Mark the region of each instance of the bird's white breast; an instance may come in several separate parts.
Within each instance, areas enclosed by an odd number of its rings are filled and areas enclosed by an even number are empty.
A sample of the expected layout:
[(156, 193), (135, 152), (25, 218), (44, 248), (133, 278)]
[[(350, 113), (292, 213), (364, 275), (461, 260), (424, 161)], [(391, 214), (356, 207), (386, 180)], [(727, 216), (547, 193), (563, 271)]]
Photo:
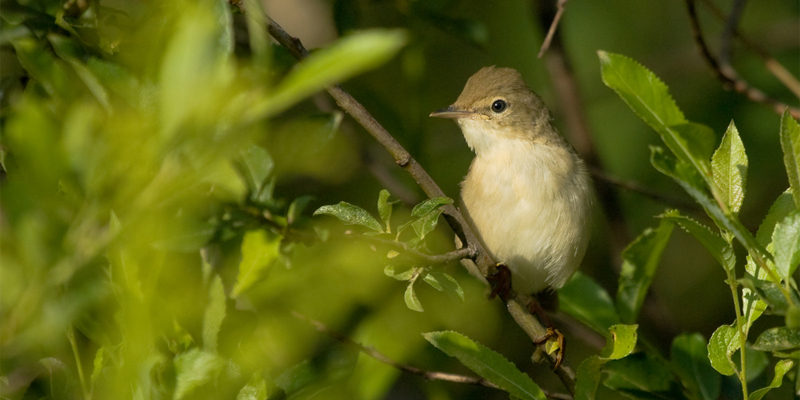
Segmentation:
[[(512, 283), (515, 290), (524, 294), (534, 294), (549, 287), (560, 288), (578, 267), (586, 250), (589, 234), (589, 214), (592, 196), (588, 174), (584, 165), (568, 147), (562, 144), (537, 143), (529, 140), (503, 138), (489, 143), (470, 143), (478, 153), (462, 186), (462, 198), (467, 215), (487, 249), (496, 260), (507, 265), (512, 272)], [(486, 141), (486, 135), (477, 134), (481, 139)], [(469, 143), (468, 128), (464, 130)]]

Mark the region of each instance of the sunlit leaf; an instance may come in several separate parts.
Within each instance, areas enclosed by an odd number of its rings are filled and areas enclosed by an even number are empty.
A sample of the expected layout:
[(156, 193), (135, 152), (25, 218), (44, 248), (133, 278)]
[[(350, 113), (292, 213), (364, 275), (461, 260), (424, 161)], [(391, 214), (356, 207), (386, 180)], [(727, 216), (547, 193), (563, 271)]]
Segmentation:
[(661, 258), (663, 252), (670, 238), (674, 225), (666, 219), (662, 219), (657, 229), (647, 229), (622, 252), (623, 263), (619, 279), (619, 287), (616, 300), (616, 306), (622, 322), (627, 323), (632, 323), (636, 320)]
[(415, 279), (412, 279), (409, 283), (406, 290), (404, 294), (404, 299), (406, 306), (410, 309), (414, 311), (423, 312), (424, 310), (415, 292), (414, 287)]
[(195, 389), (211, 381), (221, 371), (224, 366), (224, 361), (220, 357), (213, 353), (201, 350), (197, 348), (194, 348), (178, 355), (174, 358), (176, 386), (174, 395), (174, 399), (183, 399)]
[(404, 31), (398, 30), (373, 29), (351, 34), (339, 40), (329, 47), (318, 50), (300, 62), (276, 87), (274, 96), (266, 102), (254, 105), (248, 114), (249, 118), (257, 118), (282, 111), (302, 99), (325, 88), (383, 64), (393, 57), (406, 42), (406, 35)]
[(218, 344), (217, 341), (219, 331), (226, 314), (225, 302), (226, 298), (221, 278), (216, 275), (212, 280), (209, 286), (209, 299), (203, 319), (203, 349), (210, 352), (216, 352)]
[(794, 211), (778, 222), (775, 226), (773, 234), (774, 256), (774, 261), (776, 270), (781, 277), (785, 280), (789, 279), (797, 268), (800, 263), (800, 212)]
[(793, 200), (791, 189), (788, 189), (777, 198), (770, 208), (766, 216), (762, 222), (757, 232), (757, 240), (765, 247), (772, 242), (773, 233), (776, 224), (790, 214), (798, 210)]
[(239, 163), (242, 174), (247, 182), (250, 194), (250, 200), (261, 203), (268, 202), (272, 197), (272, 188), (270, 184), (270, 180), (274, 165), (273, 159), (265, 149), (256, 145), (250, 145), (239, 154)]
[[(261, 370), (257, 370), (245, 386), (237, 394), (236, 400), (266, 400), (268, 395), (267, 388), (267, 382), (262, 374)], [(272, 384), (273, 388), (276, 385)]]
[(601, 357), (608, 360), (615, 360), (623, 358), (632, 353), (637, 342), (637, 333), (638, 325), (627, 325), (619, 324), (609, 328), (610, 339), (601, 353)]
[(79, 44), (69, 38), (55, 34), (49, 34), (48, 39), (59, 57), (63, 59), (70, 65), (81, 80), (96, 99), (106, 110), (110, 109), (109, 95), (98, 79), (84, 63), (80, 61), (78, 57), (82, 56)]
[(713, 178), (722, 195), (722, 197), (734, 213), (738, 213), (744, 199), (747, 179), (748, 160), (746, 155), (744, 146), (742, 142), (737, 129), (732, 121), (722, 139), (720, 146), (715, 152), (712, 158), (712, 166)]
[(800, 348), (800, 329), (792, 329), (785, 327), (774, 327), (776, 328), (771, 328), (761, 333), (751, 348), (761, 351), (783, 351), (796, 348)]
[(335, 205), (326, 205), (319, 208), (314, 212), (314, 216), (322, 214), (333, 216), (337, 218), (343, 223), (347, 225), (356, 225), (363, 226), (372, 230), (380, 233), (384, 232), (380, 223), (368, 212), (362, 208), (343, 201)]
[(782, 385), (784, 376), (794, 365), (794, 361), (786, 359), (778, 362), (775, 367), (775, 373), (772, 381), (769, 386), (754, 391), (749, 395), (749, 400), (760, 400), (772, 389), (778, 388)]
[(667, 86), (653, 73), (632, 59), (621, 55), (598, 51), (598, 55), (601, 63), (603, 82), (620, 96), (636, 114), (661, 135), (662, 139), (667, 146), (681, 161), (691, 165), (706, 179), (711, 177), (709, 159), (713, 150), (714, 136), (712, 129), (702, 125), (688, 122), (670, 95)]
[(782, 115), (780, 127), (780, 139), (781, 145), (784, 155), (784, 163), (792, 192), (794, 198), (795, 206), (800, 209), (800, 124), (791, 116), (788, 107)]
[(417, 268), (410, 268), (402, 272), (398, 273), (395, 272), (395, 267), (392, 265), (387, 265), (384, 269), (384, 274), (395, 279), (402, 281), (407, 281), (414, 277), (418, 272)]
[(688, 217), (681, 215), (679, 211), (675, 210), (670, 210), (659, 217), (672, 221), (677, 224), (684, 230), (690, 234), (704, 246), (718, 262), (722, 266), (729, 270), (734, 269), (736, 262), (735, 255), (732, 248), (724, 239), (714, 232), (708, 227)]
[(243, 293), (260, 281), (266, 276), (273, 265), (279, 258), (281, 237), (273, 233), (263, 230), (256, 230), (245, 233), (241, 246), (242, 260), (239, 265), (239, 271), (236, 284), (235, 284), (231, 293), (231, 297), (236, 297)]
[(673, 339), (671, 350), (671, 362), (684, 387), (691, 393), (693, 398), (708, 400), (713, 400), (719, 397), (721, 385), (721, 377), (712, 367), (709, 360), (706, 340), (699, 334), (683, 334)]
[(563, 311), (582, 322), (597, 332), (607, 336), (609, 327), (622, 323), (610, 295), (591, 278), (579, 272), (563, 287), (558, 291), (560, 307)]
[(460, 362), (487, 380), (493, 383), (513, 396), (520, 399), (529, 399), (544, 400), (545, 396), (539, 387), (525, 374), (519, 371), (516, 366), (500, 354), (456, 332), (450, 331), (423, 333), (426, 340), (450, 356), (457, 358)]
[(731, 358), (734, 352), (738, 350), (740, 346), (739, 337), (739, 333), (736, 328), (728, 325), (721, 325), (714, 333), (709, 341), (707, 348), (708, 352), (708, 357), (711, 363), (711, 366), (721, 374), (726, 375), (733, 375), (735, 371), (733, 362)]
[(411, 225), (419, 239), (423, 239), (437, 226), (439, 217), (442, 213), (439, 209), (425, 214), (418, 219), (414, 221)]
[(443, 291), (444, 289), (442, 285), (436, 278), (436, 277), (431, 274), (427, 274), (423, 277), (423, 281), (424, 281), (430, 285), (430, 286), (439, 291)]
[(436, 197), (434, 198), (428, 199), (416, 205), (412, 210), (412, 216), (418, 217), (423, 216), (433, 211), (443, 205), (450, 204), (454, 203), (452, 199), (445, 197)]
[(93, 368), (90, 381), (93, 386), (102, 373), (105, 362), (105, 347), (100, 347), (95, 354), (95, 357), (93, 363)]
[(391, 232), (390, 220), (392, 215), (393, 206), (397, 201), (388, 202), (390, 194), (386, 189), (382, 189), (379, 194), (377, 205), (378, 210), (380, 218), (384, 223), (386, 232)]

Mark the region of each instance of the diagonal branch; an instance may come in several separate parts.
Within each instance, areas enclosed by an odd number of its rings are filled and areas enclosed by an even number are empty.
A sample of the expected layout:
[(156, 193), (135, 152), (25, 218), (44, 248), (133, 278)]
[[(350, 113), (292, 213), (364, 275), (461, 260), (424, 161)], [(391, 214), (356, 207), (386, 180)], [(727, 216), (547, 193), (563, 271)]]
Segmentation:
[(698, 46), (703, 57), (719, 81), (723, 83), (724, 87), (731, 88), (737, 92), (743, 94), (752, 101), (770, 106), (776, 113), (781, 114), (788, 108), (792, 116), (797, 119), (800, 119), (800, 109), (795, 107), (791, 107), (784, 103), (770, 97), (762, 91), (752, 86), (738, 75), (737, 71), (731, 65), (721, 65), (717, 59), (711, 52), (706, 42), (702, 32), (697, 13), (695, 0), (685, 0), (695, 42)]
[[(327, 90), (341, 108), (349, 114), (392, 155), (398, 165), (413, 177), (417, 183), (429, 197), (445, 197), (444, 193), (417, 161), (398, 143), (390, 133), (377, 122), (364, 106), (339, 86), (332, 86)], [(452, 205), (442, 206), (444, 218), (458, 237), (468, 248), (475, 252), (474, 260), (479, 271), (469, 271), (484, 278), (496, 272), (496, 264), (488, 254), (460, 212)], [(266, 15), (268, 33), (300, 61), (309, 54), (299, 39), (290, 35), (273, 20)], [(571, 394), (575, 392), (575, 373), (565, 362), (557, 364), (556, 356), (546, 353), (546, 343), (537, 346), (547, 357), (556, 374)], [(517, 323), (532, 338), (540, 338), (545, 330), (538, 321), (527, 313), (527, 317), (517, 313), (511, 313)]]
[[(373, 347), (364, 345), (355, 341), (340, 333), (331, 329), (320, 321), (317, 321), (295, 311), (292, 311), (293, 316), (311, 325), (318, 331), (325, 334), (342, 343), (353, 347), (362, 353), (384, 364), (405, 372), (420, 376), (424, 379), (429, 380), (438, 380), (459, 383), (471, 384), (496, 389), (500, 389), (495, 384), (480, 377), (473, 377), (443, 372), (431, 371), (400, 363), (390, 358)], [(573, 398), (572, 396), (560, 393), (544, 392), (548, 398), (569, 400)]]

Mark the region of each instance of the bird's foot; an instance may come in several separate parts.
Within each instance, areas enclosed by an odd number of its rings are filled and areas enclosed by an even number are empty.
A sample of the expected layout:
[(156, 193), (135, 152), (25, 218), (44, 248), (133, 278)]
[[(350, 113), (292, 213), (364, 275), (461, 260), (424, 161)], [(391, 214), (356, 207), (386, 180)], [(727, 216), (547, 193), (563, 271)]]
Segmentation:
[(557, 347), (555, 358), (555, 363), (553, 366), (554, 371), (559, 368), (563, 360), (565, 352), (565, 339), (563, 334), (557, 329), (553, 327), (547, 327), (546, 333), (543, 337), (533, 342), (538, 346), (544, 345), (550, 340), (554, 338), (558, 348)]
[[(557, 346), (557, 352), (555, 356), (555, 363), (553, 367), (554, 370), (559, 368), (563, 360), (565, 352), (565, 339), (563, 334), (553, 325), (541, 303), (534, 296), (529, 304), (529, 310), (532, 314), (537, 316), (547, 328), (546, 334), (541, 338), (533, 342), (538, 346), (547, 343), (550, 339), (555, 338), (555, 342), (553, 347)], [(548, 348), (548, 353), (550, 353), (551, 348)]]
[(493, 284), (492, 290), (489, 296), (490, 300), (499, 295), (506, 302), (512, 295), (512, 290), (511, 273), (508, 267), (505, 264), (497, 263), (497, 271), (495, 274), (487, 276), (486, 279)]

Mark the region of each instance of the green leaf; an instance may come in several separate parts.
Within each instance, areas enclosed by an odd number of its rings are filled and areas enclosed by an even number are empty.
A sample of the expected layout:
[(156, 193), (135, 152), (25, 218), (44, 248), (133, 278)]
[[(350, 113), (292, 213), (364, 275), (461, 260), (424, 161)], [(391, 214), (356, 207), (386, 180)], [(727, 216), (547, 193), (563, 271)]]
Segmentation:
[(380, 233), (384, 232), (380, 223), (368, 212), (362, 208), (342, 201), (336, 205), (326, 205), (321, 207), (314, 212), (314, 216), (322, 214), (330, 215), (336, 217), (343, 223), (347, 225), (360, 225)]
[(709, 360), (706, 342), (702, 335), (696, 334), (683, 334), (673, 339), (671, 350), (671, 362), (681, 382), (688, 392), (692, 394), (691, 398), (713, 400), (719, 397), (721, 386), (721, 377), (712, 367)]
[(432, 276), (437, 277), (437, 281), (442, 285), (447, 293), (453, 293), (459, 297), (463, 301), (465, 301), (465, 296), (464, 292), (462, 288), (455, 278), (450, 275), (445, 273), (436, 272), (432, 272), (428, 275), (434, 275)]
[(660, 359), (648, 353), (636, 353), (622, 359), (609, 361), (604, 368), (609, 376), (604, 382), (605, 386), (623, 393), (632, 394), (646, 392), (650, 398), (680, 398), (680, 392), (675, 390), (674, 377), (669, 367)]
[(781, 145), (784, 155), (784, 163), (787, 173), (788, 178), (793, 195), (795, 206), (800, 209), (800, 125), (791, 115), (787, 106), (787, 108), (782, 115), (780, 127), (780, 139)]
[(797, 268), (800, 263), (800, 212), (794, 211), (788, 215), (776, 224), (773, 232), (774, 256), (774, 261), (777, 272), (784, 280), (788, 280)]
[(635, 347), (637, 339), (637, 325), (615, 325), (610, 328), (606, 345), (601, 352), (602, 356), (595, 355), (588, 358), (582, 362), (578, 369), (576, 385), (575, 399), (582, 399), (587, 400), (594, 399), (604, 365), (609, 361), (623, 358), (629, 355)]
[(736, 265), (736, 259), (732, 248), (722, 237), (715, 233), (708, 227), (688, 217), (681, 215), (678, 210), (670, 210), (658, 217), (677, 223), (684, 231), (690, 234), (702, 244), (711, 254), (717, 261), (721, 265), (731, 271)]
[(94, 385), (97, 380), (102, 372), (105, 361), (105, 346), (101, 346), (97, 351), (93, 363), (93, 369), (90, 380), (91, 384)]
[(414, 290), (414, 285), (416, 277), (410, 281), (404, 294), (404, 300), (408, 308), (414, 311), (423, 312), (424, 310), (421, 304), (418, 299)]
[(380, 218), (384, 223), (386, 232), (391, 232), (390, 223), (391, 215), (392, 217), (393, 205), (398, 201), (389, 202), (388, 199), (390, 194), (386, 189), (382, 189), (379, 194), (377, 205), (378, 210)]
[(209, 382), (221, 371), (225, 364), (224, 360), (215, 354), (207, 351), (203, 351), (197, 348), (194, 348), (186, 352), (177, 355), (174, 360), (175, 369), (176, 385), (175, 392), (173, 398), (179, 400), (185, 397), (193, 390)]
[(760, 334), (752, 347), (754, 350), (765, 351), (783, 351), (798, 348), (800, 348), (800, 330), (796, 329), (792, 329), (785, 327), (777, 327), (768, 329)]
[(609, 328), (610, 339), (601, 353), (601, 357), (607, 360), (615, 360), (623, 358), (632, 353), (635, 347), (637, 340), (637, 333), (638, 325), (629, 325), (619, 324)]
[(436, 277), (431, 274), (426, 274), (422, 279), (432, 287), (438, 291), (442, 291), (445, 289), (444, 288), (440, 282), (438, 281)]
[(714, 182), (720, 190), (722, 197), (733, 213), (738, 213), (744, 200), (746, 185), (748, 162), (744, 146), (742, 142), (737, 129), (732, 120), (729, 126), (723, 137), (720, 145), (712, 157), (712, 169)]
[(410, 268), (400, 273), (396, 273), (393, 265), (387, 265), (384, 269), (384, 273), (388, 276), (401, 281), (407, 281), (411, 279), (418, 274), (418, 268)]
[(770, 208), (765, 218), (759, 228), (756, 237), (759, 243), (766, 247), (772, 241), (774, 229), (776, 224), (790, 214), (798, 210), (793, 200), (791, 189), (788, 189), (778, 197)]
[(313, 199), (313, 197), (308, 195), (304, 195), (295, 199), (290, 205), (287, 212), (287, 221), (290, 225), (297, 221), (301, 217), (302, 213), (307, 206)]
[(519, 399), (531, 399), (544, 400), (545, 396), (537, 384), (532, 381), (529, 376), (519, 371), (516, 366), (500, 354), (456, 332), (450, 331), (423, 333), (426, 340), (450, 356), (457, 358), (460, 362), (479, 375)]
[(705, 126), (688, 122), (668, 92), (668, 87), (653, 73), (632, 59), (621, 55), (598, 51), (601, 64), (603, 82), (620, 96), (638, 116), (659, 133), (665, 144), (681, 161), (691, 165), (707, 180), (711, 177), (709, 161), (715, 138), (712, 130)]
[(651, 149), (651, 163), (660, 172), (672, 178), (691, 196), (703, 207), (708, 216), (713, 219), (717, 226), (730, 232), (742, 243), (751, 255), (755, 253), (763, 256), (767, 255), (767, 251), (762, 246), (734, 215), (727, 216), (720, 208), (716, 201), (709, 196), (697, 171), (686, 164), (678, 161), (665, 154), (662, 148), (653, 145)]
[(424, 216), (432, 212), (442, 205), (453, 204), (454, 200), (447, 197), (437, 197), (428, 199), (416, 205), (412, 210), (412, 216), (417, 217)]
[(252, 106), (247, 119), (262, 117), (280, 112), (304, 98), (316, 92), (385, 63), (393, 57), (406, 43), (407, 36), (403, 30), (371, 29), (349, 35), (339, 40), (329, 47), (314, 52), (299, 63), (276, 87), (274, 96), (266, 101)]
[(707, 347), (708, 351), (708, 357), (711, 363), (711, 366), (721, 374), (730, 376), (734, 374), (734, 364), (730, 356), (740, 348), (739, 333), (735, 326), (722, 325), (714, 332)]
[(632, 323), (636, 320), (654, 276), (662, 254), (670, 238), (674, 226), (668, 219), (662, 219), (657, 229), (647, 229), (622, 252), (623, 263), (620, 274), (618, 291), (616, 301), (616, 306), (620, 316), (620, 320), (625, 323)]
[(575, 400), (594, 400), (595, 398), (597, 388), (600, 381), (603, 367), (607, 361), (596, 355), (593, 355), (583, 361), (578, 368), (576, 373)]
[[(260, 369), (253, 373), (253, 374), (248, 382), (237, 394), (236, 400), (266, 400), (268, 396), (267, 389), (267, 383)], [(272, 386), (274, 386), (273, 382)]]
[(226, 298), (223, 285), (220, 276), (215, 276), (212, 280), (209, 286), (209, 301), (205, 311), (203, 322), (203, 344), (204, 350), (215, 353), (218, 345), (217, 340), (219, 331), (226, 314)]
[(778, 388), (782, 385), (784, 376), (794, 365), (794, 361), (786, 359), (778, 362), (775, 367), (775, 374), (773, 379), (769, 386), (755, 391), (750, 394), (749, 400), (760, 400), (772, 389)]
[(63, 59), (70, 65), (89, 91), (106, 110), (110, 110), (109, 98), (108, 94), (103, 86), (98, 79), (84, 63), (80, 62), (78, 57), (83, 56), (83, 52), (80, 48), (80, 45), (70, 38), (55, 34), (49, 34), (48, 39), (56, 53), (59, 57)]
[(560, 307), (563, 311), (582, 322), (597, 332), (607, 337), (609, 328), (614, 325), (620, 324), (620, 318), (608, 293), (593, 280), (578, 271), (567, 284), (558, 291)]
[(274, 264), (279, 258), (281, 236), (265, 230), (246, 231), (241, 246), (242, 260), (239, 265), (239, 271), (236, 284), (235, 284), (231, 293), (231, 297), (235, 298), (249, 289), (264, 278)]
[(421, 240), (425, 238), (427, 234), (431, 232), (437, 226), (439, 217), (443, 211), (437, 210), (425, 214), (415, 221), (411, 223), (411, 225), (415, 232), (418, 238)]
[(270, 180), (274, 166), (274, 161), (266, 149), (256, 145), (251, 145), (239, 154), (239, 163), (242, 174), (247, 182), (250, 194), (250, 199), (258, 203), (266, 203), (272, 199), (272, 188), (270, 184)]

